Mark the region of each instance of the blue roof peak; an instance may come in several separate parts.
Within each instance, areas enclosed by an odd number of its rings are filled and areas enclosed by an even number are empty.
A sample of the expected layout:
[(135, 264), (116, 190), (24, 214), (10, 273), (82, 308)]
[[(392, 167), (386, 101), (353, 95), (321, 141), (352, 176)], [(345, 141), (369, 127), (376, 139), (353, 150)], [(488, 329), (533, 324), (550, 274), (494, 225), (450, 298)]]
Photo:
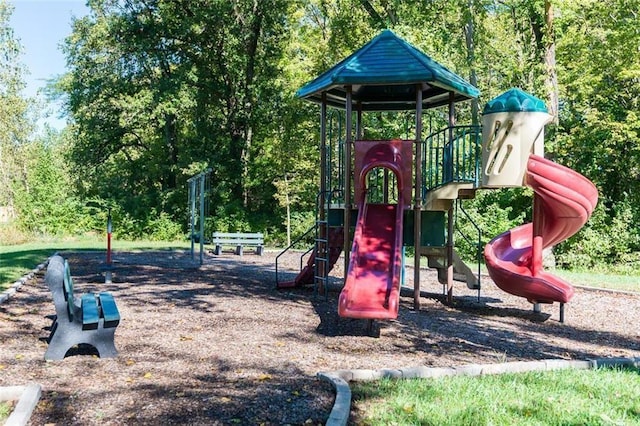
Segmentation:
[(479, 91), (459, 76), (438, 63), (388, 29), (382, 31), (368, 43), (313, 80), (308, 83), (297, 92), (297, 96), (319, 102), (323, 93), (327, 94), (328, 102), (335, 106), (344, 107), (346, 96), (347, 86), (351, 86), (353, 90), (352, 97), (365, 109), (410, 109), (415, 107), (417, 86), (422, 88), (424, 105), (430, 107), (448, 103), (450, 93), (454, 93), (454, 100), (459, 101), (478, 97)]

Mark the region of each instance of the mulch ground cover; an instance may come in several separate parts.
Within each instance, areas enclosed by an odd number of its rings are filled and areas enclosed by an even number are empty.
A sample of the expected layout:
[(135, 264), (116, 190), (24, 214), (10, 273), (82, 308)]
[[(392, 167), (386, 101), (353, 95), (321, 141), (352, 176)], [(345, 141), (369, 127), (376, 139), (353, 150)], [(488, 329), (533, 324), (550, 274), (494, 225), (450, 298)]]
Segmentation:
[[(41, 384), (44, 392), (30, 423), (34, 425), (168, 425), (243, 425), (324, 424), (332, 407), (334, 396), (331, 386), (315, 377), (318, 372), (350, 368), (369, 369), (456, 365), (555, 358), (572, 359), (640, 356), (640, 295), (579, 289), (567, 307), (565, 323), (558, 322), (558, 307), (543, 305), (543, 313), (532, 312), (530, 303), (502, 292), (484, 277), (480, 296), (460, 282), (455, 289), (453, 304), (447, 304), (432, 270), (423, 272), (421, 310), (414, 312), (412, 290), (402, 296), (398, 320), (377, 323), (373, 334), (362, 320), (337, 319), (337, 290), (329, 291), (328, 296), (314, 294), (313, 288), (275, 290), (275, 255), (272, 251), (260, 257), (246, 251), (242, 258), (226, 252), (219, 256), (206, 255), (202, 266), (189, 253), (174, 251), (119, 252), (114, 255), (115, 269), (111, 285), (103, 282), (104, 252), (61, 253), (69, 259), (77, 293), (106, 290), (114, 294), (122, 319), (115, 336), (119, 356), (100, 360), (90, 348), (75, 348), (61, 361), (44, 361), (48, 332), (55, 309), (41, 274), (0, 306), (0, 386), (21, 385), (33, 382)], [(278, 268), (283, 279), (291, 279), (299, 265), (299, 253), (281, 256)], [(340, 260), (332, 273), (335, 285), (343, 274)], [(412, 270), (407, 270), (407, 286), (412, 287)], [(356, 413), (350, 421), (357, 423)]]

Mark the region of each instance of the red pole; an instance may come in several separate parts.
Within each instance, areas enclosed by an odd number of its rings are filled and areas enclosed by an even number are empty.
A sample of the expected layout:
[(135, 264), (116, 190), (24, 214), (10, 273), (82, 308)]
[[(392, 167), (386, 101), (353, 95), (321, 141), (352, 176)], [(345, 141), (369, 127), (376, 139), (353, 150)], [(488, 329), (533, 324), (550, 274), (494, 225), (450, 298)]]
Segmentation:
[(107, 252), (105, 274), (105, 283), (110, 284), (112, 283), (112, 271), (111, 244), (112, 226), (111, 211), (110, 207), (108, 211), (107, 226)]
[(532, 247), (532, 257), (531, 270), (532, 276), (537, 276), (542, 269), (542, 253), (544, 246), (543, 235), (544, 213), (542, 204), (543, 202), (541, 196), (534, 194), (533, 211), (533, 224)]
[(111, 261), (111, 245), (112, 223), (111, 214), (111, 210), (110, 208), (108, 213), (107, 228), (107, 265), (110, 266), (112, 262)]

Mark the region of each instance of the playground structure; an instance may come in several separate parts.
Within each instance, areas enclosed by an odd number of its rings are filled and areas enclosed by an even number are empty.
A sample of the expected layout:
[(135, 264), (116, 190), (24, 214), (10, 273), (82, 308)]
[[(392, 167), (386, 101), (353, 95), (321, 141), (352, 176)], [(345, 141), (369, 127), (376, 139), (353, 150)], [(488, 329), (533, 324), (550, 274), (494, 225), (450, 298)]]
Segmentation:
[[(563, 306), (574, 295), (571, 285), (542, 270), (542, 249), (560, 242), (574, 234), (585, 224), (597, 202), (597, 191), (593, 184), (578, 173), (543, 158), (544, 128), (550, 117), (542, 101), (518, 89), (512, 89), (488, 103), (484, 109), (482, 125), (456, 126), (455, 103), (475, 100), (480, 95), (477, 89), (390, 31), (385, 30), (364, 46), (300, 89), (297, 96), (320, 104), (320, 184), (314, 246), (308, 264), (292, 282), (278, 283), (279, 288), (313, 284), (317, 292), (327, 291), (328, 275), (342, 250), (344, 254), (344, 285), (338, 301), (338, 314), (344, 317), (370, 319), (397, 318), (404, 246), (414, 248), (414, 309), (420, 309), (420, 257), (427, 257), (429, 267), (438, 269), (438, 277), (451, 301), (454, 280), (465, 280), (469, 288), (480, 290), (480, 277), (461, 261), (454, 248), (456, 210), (463, 211), (460, 200), (473, 198), (478, 189), (530, 185), (535, 191), (533, 222), (501, 234), (486, 245), (484, 253), (489, 274), (501, 290), (526, 298), (538, 309), (540, 303), (560, 302), (561, 322), (564, 318)], [(367, 140), (363, 117), (365, 113), (378, 114), (382, 111), (414, 111), (414, 138), (380, 140)], [(447, 106), (447, 123), (444, 129), (423, 136), (424, 112), (430, 109)], [(345, 111), (337, 120), (329, 109)]]
[(204, 239), (205, 231), (204, 227), (206, 218), (209, 216), (209, 208), (208, 195), (210, 191), (210, 176), (212, 169), (209, 168), (189, 178), (187, 182), (189, 189), (188, 195), (189, 223), (191, 249), (190, 249), (192, 260), (194, 260), (195, 254), (195, 242), (199, 242), (199, 262), (202, 266), (203, 261), (205, 238)]

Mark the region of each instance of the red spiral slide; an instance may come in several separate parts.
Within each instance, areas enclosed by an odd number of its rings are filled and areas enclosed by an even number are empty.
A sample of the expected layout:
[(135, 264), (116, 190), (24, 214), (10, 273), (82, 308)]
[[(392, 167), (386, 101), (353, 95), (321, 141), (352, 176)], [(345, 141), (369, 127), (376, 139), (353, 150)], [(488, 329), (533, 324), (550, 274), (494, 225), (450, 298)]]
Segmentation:
[(403, 225), (403, 210), (404, 206), (401, 195), (397, 204), (368, 204), (366, 198), (366, 175), (373, 167), (384, 167), (391, 170), (396, 175), (399, 195), (403, 193), (402, 157), (399, 148), (390, 144), (378, 144), (368, 151), (364, 159), (364, 166), (359, 176), (361, 192), (358, 205), (359, 210), (346, 280), (339, 298), (338, 312), (341, 317), (368, 319), (393, 319), (397, 317), (400, 291), (401, 258)]
[(524, 224), (497, 236), (485, 246), (484, 254), (489, 274), (498, 287), (506, 292), (525, 298), (532, 303), (566, 303), (573, 297), (574, 289), (570, 284), (563, 280), (542, 270), (542, 250), (565, 240), (580, 230), (590, 217), (598, 201), (598, 193), (593, 183), (579, 173), (537, 155), (529, 155), (525, 177), (526, 183), (535, 191), (533, 223)]

